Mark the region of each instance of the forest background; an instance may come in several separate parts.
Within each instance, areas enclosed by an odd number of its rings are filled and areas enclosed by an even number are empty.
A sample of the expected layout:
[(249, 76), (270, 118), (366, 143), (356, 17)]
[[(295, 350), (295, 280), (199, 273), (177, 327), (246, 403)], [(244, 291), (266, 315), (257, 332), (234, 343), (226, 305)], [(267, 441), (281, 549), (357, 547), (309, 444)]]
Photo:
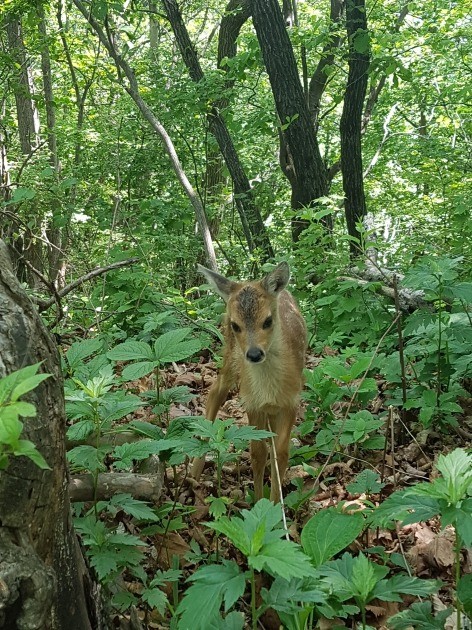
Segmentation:
[[(295, 479), (288, 503), (301, 525), (300, 509), (310, 503), (322, 475), (316, 467), (355, 456), (377, 473), (393, 415), (403, 426), (396, 438), (405, 450), (413, 438), (424, 446), (430, 465), (439, 451), (470, 443), (470, 373), (472, 358), (470, 70), (470, 17), (466, 2), (405, 2), (356, 0), (320, 2), (261, 0), (137, 2), (6, 0), (0, 8), (0, 237), (6, 242), (16, 276), (60, 344), (66, 380), (69, 461), (73, 471), (91, 473), (96, 494), (98, 475), (111, 470), (136, 472), (135, 463), (163, 451), (176, 480), (190, 442), (169, 443), (176, 418), (203, 415), (199, 397), (213, 376), (221, 334), (217, 327), (224, 306), (205, 291), (195, 269), (198, 262), (236, 278), (259, 277), (281, 259), (291, 263), (293, 289), (307, 322), (310, 342), (304, 420), (299, 427), (291, 464), (305, 467), (313, 488)], [(118, 558), (131, 540), (118, 540), (122, 524), (113, 521), (118, 513), (128, 519), (152, 520), (148, 511), (116, 504), (100, 547), (97, 531), (106, 520), (94, 502), (93, 514), (77, 511), (76, 529), (83, 534), (91, 564), (113, 596), (112, 611), (126, 611), (137, 605), (148, 624), (155, 613), (185, 625), (201, 592), (184, 597), (162, 585), (182, 581), (182, 557), (159, 582), (136, 549), (121, 564)], [(254, 626), (271, 607), (282, 615), (305, 615), (313, 622), (328, 614), (328, 602), (306, 604), (299, 584), (299, 611), (285, 611), (273, 593), (256, 611), (254, 590), (250, 617)], [(153, 512), (161, 531), (138, 528), (141, 540), (186, 527), (179, 495), (173, 488), (169, 512)], [(446, 578), (459, 616), (470, 609), (470, 599), (460, 597), (460, 552), (471, 536), (469, 526), (455, 540), (456, 555)], [(147, 447), (84, 442), (116, 431), (125, 417), (146, 440)], [(223, 516), (238, 499), (218, 480), (218, 496), (213, 498), (214, 529), (228, 536)], [(355, 615), (364, 626), (367, 598), (354, 597), (358, 611), (330, 601), (332, 616)], [(281, 581), (298, 577), (269, 565), (264, 570)], [(140, 585), (138, 591), (115, 588), (119, 575)], [(377, 494), (382, 489), (366, 479), (356, 493)], [(464, 454), (465, 496), (470, 494), (470, 458)], [(3, 436), (5, 458), (22, 453)], [(213, 443), (210, 429), (198, 424), (190, 429)], [(219, 604), (212, 613), (217, 620), (223, 596), (210, 591), (209, 599)], [(222, 442), (243, 448), (250, 434)], [(218, 474), (225, 459), (215, 446)], [(35, 465), (44, 460), (28, 451)], [(184, 369), (176, 363), (194, 358)], [(195, 546), (191, 562), (198, 567)]]

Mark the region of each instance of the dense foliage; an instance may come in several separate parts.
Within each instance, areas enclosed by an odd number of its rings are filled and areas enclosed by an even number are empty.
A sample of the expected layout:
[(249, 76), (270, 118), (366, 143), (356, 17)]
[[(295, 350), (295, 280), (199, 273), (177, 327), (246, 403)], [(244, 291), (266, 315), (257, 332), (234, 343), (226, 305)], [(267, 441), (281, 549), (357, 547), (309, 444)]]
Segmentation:
[[(245, 614), (254, 628), (272, 608), (285, 628), (314, 628), (319, 619), (355, 618), (362, 627), (372, 624), (382, 603), (427, 596), (441, 588), (439, 580), (413, 577), (405, 559), (378, 544), (355, 554), (344, 551), (356, 538), (392, 524), (434, 519), (438, 527), (454, 527), (454, 559), (445, 600), (460, 614), (471, 615), (470, 574), (461, 574), (461, 550), (471, 545), (472, 463), (467, 450), (457, 449), (437, 459), (438, 477), (396, 492), (379, 471), (387, 448), (416, 439), (429, 454), (472, 436), (465, 419), (472, 366), (472, 239), (470, 215), (470, 84), (464, 80), (472, 64), (466, 3), (443, 0), (434, 3), (348, 0), (347, 21), (344, 2), (284, 2), (284, 45), (295, 76), (273, 75), (264, 41), (264, 2), (232, 0), (226, 8), (220, 2), (84, 1), (9, 0), (0, 7), (0, 235), (9, 245), (16, 271), (62, 346), (68, 419), (69, 462), (72, 473), (91, 473), (96, 489), (100, 473), (136, 472), (141, 464), (158, 457), (173, 471), (167, 500), (157, 507), (121, 492), (108, 500), (74, 504), (76, 526), (97, 577), (106, 589), (108, 610), (122, 613), (137, 605), (149, 619), (183, 628), (243, 628)], [(223, 492), (224, 465), (269, 433), (221, 419), (209, 424), (193, 404), (203, 385), (168, 383), (167, 368), (182, 362), (218, 362), (222, 305), (206, 292), (196, 272), (196, 261), (212, 266), (216, 263), (232, 277), (259, 276), (278, 260), (290, 261), (293, 289), (307, 322), (310, 344), (304, 399), (305, 417), (298, 425), (291, 460), (312, 482), (309, 488), (299, 475), (285, 501), (300, 544), (288, 540), (280, 509), (264, 499), (249, 508), (252, 498)], [(194, 505), (180, 501), (189, 458), (212, 455), (217, 482), (206, 500), (208, 550), (193, 538), (187, 553), (163, 559), (149, 550), (190, 525)], [(0, 470), (12, 456), (25, 455), (44, 468), (47, 464), (33, 444), (21, 439), (22, 418), (36, 412), (19, 398), (45, 378), (32, 365), (0, 382)], [(346, 493), (361, 496), (362, 510), (354, 513), (340, 505), (299, 518), (317, 492), (325, 466), (352, 458), (358, 463)], [(451, 610), (435, 611), (428, 600), (392, 612), (391, 628), (442, 628)], [(302, 182), (299, 165), (312, 150), (317, 181)], [(359, 67), (368, 78), (366, 94), (349, 92), (350, 81)], [(350, 102), (361, 115), (349, 126), (342, 117)], [(353, 137), (363, 157), (346, 149)], [(351, 169), (359, 174), (357, 184), (347, 181)], [(300, 111), (290, 110), (300, 89)], [(178, 404), (193, 413), (172, 415)], [(129, 438), (115, 443), (121, 431)]]

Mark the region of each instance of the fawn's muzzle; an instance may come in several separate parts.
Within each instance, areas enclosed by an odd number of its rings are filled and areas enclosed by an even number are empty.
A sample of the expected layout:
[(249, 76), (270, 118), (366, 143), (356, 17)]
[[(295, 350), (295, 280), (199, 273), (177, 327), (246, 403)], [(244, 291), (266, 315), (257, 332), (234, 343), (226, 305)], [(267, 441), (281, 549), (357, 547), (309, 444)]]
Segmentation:
[(255, 347), (250, 347), (246, 354), (247, 361), (248, 360), (254, 363), (258, 363), (262, 361), (265, 357), (265, 355), (264, 351), (259, 348)]

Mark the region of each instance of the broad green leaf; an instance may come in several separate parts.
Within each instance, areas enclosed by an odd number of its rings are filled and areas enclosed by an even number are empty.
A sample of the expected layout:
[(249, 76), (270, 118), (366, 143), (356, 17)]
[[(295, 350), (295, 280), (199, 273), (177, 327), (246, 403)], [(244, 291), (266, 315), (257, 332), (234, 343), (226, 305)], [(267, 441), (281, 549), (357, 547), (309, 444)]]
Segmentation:
[(153, 361), (154, 357), (151, 347), (146, 342), (131, 340), (118, 345), (107, 353), (107, 357), (111, 360), (116, 361), (132, 361), (145, 359)]
[(35, 463), (39, 468), (44, 469), (50, 469), (50, 468), (45, 459), (32, 442), (28, 440), (24, 440), (20, 439), (16, 447), (13, 451), (13, 453), (16, 457), (22, 455), (27, 457)]
[(352, 514), (342, 514), (334, 508), (330, 508), (320, 511), (311, 518), (305, 525), (302, 531), (301, 538), (301, 543), (305, 552), (311, 559), (315, 567), (319, 566), (347, 547), (362, 531), (364, 524), (364, 519), (360, 513)]
[(142, 440), (138, 442), (127, 443), (115, 447), (112, 453), (112, 457), (116, 460), (113, 465), (115, 469), (122, 470), (129, 469), (133, 467), (135, 461), (140, 461), (147, 458), (156, 452), (156, 442), (153, 440)]
[(16, 445), (23, 429), (23, 423), (18, 419), (18, 415), (12, 406), (4, 408), (0, 407), (0, 443), (11, 445), (11, 446)]
[(65, 355), (70, 369), (74, 372), (77, 367), (88, 357), (102, 348), (103, 343), (100, 339), (94, 338), (96, 339), (87, 339), (82, 341), (74, 342), (67, 351)]
[(231, 518), (223, 516), (217, 522), (207, 523), (207, 526), (223, 534), (229, 538), (233, 545), (237, 547), (246, 557), (250, 552), (250, 539), (247, 532), (246, 533), (242, 519), (235, 518)]
[(18, 384), (36, 375), (41, 363), (37, 363), (25, 367), (13, 372), (2, 378), (0, 378), (0, 405), (1, 405), (9, 400), (12, 392)]
[(448, 486), (451, 503), (455, 503), (466, 497), (469, 489), (472, 489), (472, 454), (467, 453), (464, 449), (459, 448), (445, 456), (440, 454), (437, 464), (437, 468), (444, 478)]
[(369, 49), (370, 42), (369, 37), (369, 32), (360, 29), (354, 34), (352, 42), (353, 47), (356, 52), (363, 54), (368, 53)]
[(441, 585), (441, 581), (431, 580), (426, 580), (402, 574), (388, 579), (379, 580), (372, 592), (372, 596), (384, 601), (397, 602), (402, 602), (401, 594), (406, 594), (424, 597), (438, 591)]
[(453, 613), (451, 608), (446, 609), (439, 612), (433, 616), (431, 601), (419, 603), (413, 603), (408, 609), (397, 614), (389, 618), (388, 625), (393, 630), (408, 630), (412, 627), (422, 630), (444, 630), (446, 619)]
[(36, 388), (41, 382), (45, 380), (51, 376), (50, 374), (38, 374), (27, 378), (21, 381), (13, 390), (11, 394), (11, 399), (13, 402), (17, 401), (19, 397), (32, 390)]
[(160, 363), (177, 362), (189, 357), (201, 349), (202, 344), (199, 340), (193, 339), (185, 339), (191, 332), (191, 328), (182, 328), (167, 332), (160, 336), (156, 341), (154, 345), (154, 356)]
[(112, 446), (100, 446), (98, 449), (92, 446), (86, 445), (82, 445), (75, 447), (67, 452), (67, 458), (73, 470), (92, 472), (92, 473), (97, 471), (104, 472), (106, 468), (103, 461), (107, 454), (112, 450)]
[(33, 404), (22, 401), (18, 401), (8, 406), (14, 409), (15, 413), (22, 417), (36, 417), (37, 413), (36, 407)]
[(354, 482), (346, 485), (348, 491), (353, 494), (374, 494), (379, 492), (385, 484), (379, 482), (379, 475), (372, 470), (366, 469), (358, 474)]
[(178, 607), (178, 612), (181, 616), (178, 628), (190, 628), (194, 630), (206, 630), (209, 626), (218, 616), (218, 612), (224, 601), (224, 611), (228, 611), (243, 594), (245, 589), (246, 575), (242, 573), (235, 562), (224, 560), (221, 565), (210, 565), (199, 569), (188, 579), (194, 583), (186, 591), (183, 598)]
[(148, 606), (152, 609), (154, 608), (158, 610), (161, 615), (164, 615), (168, 601), (167, 595), (163, 591), (158, 588), (153, 588), (151, 589), (145, 589), (141, 595), (141, 599), (148, 604)]
[(33, 199), (36, 195), (36, 191), (31, 189), (22, 187), (17, 187), (14, 191), (11, 197), (4, 205), (9, 205), (21, 203), (21, 202)]
[(461, 577), (457, 585), (457, 595), (463, 606), (465, 613), (472, 619), (472, 574), (470, 573)]
[(150, 508), (148, 504), (143, 501), (134, 498), (129, 494), (121, 493), (113, 496), (109, 502), (100, 502), (97, 506), (98, 512), (110, 506), (121, 510), (139, 520), (154, 521), (158, 519), (155, 512)]
[(153, 361), (144, 361), (135, 363), (125, 366), (122, 372), (122, 378), (126, 381), (130, 381), (137, 380), (147, 375), (154, 370), (157, 364)]
[(153, 439), (155, 440), (159, 440), (163, 438), (164, 434), (161, 428), (155, 425), (148, 422), (137, 420), (132, 420), (127, 426), (132, 429), (137, 433)]
[(465, 282), (463, 283), (458, 283), (451, 287), (451, 291), (454, 297), (467, 303), (472, 303), (472, 282)]
[(116, 571), (118, 567), (117, 554), (106, 549), (102, 551), (98, 550), (92, 554), (89, 554), (91, 566), (95, 568), (98, 578), (102, 581), (110, 574)]
[(274, 576), (279, 576), (285, 579), (306, 577), (315, 574), (308, 557), (303, 552), (300, 547), (291, 541), (283, 540), (275, 540), (263, 546), (257, 554), (248, 556), (248, 563), (251, 568), (260, 571), (264, 570)]
[(383, 526), (387, 526), (393, 520), (397, 520), (404, 524), (408, 524), (430, 519), (441, 511), (437, 498), (417, 496), (409, 491), (398, 491), (394, 493), (383, 502), (374, 512), (373, 520), (376, 525)]
[(80, 441), (84, 440), (94, 432), (96, 427), (93, 421), (88, 419), (84, 419), (86, 420), (81, 420), (68, 427), (67, 432), (67, 436), (69, 440), (74, 441)]
[(364, 554), (360, 553), (354, 560), (352, 570), (351, 579), (351, 583), (353, 587), (353, 592), (358, 603), (361, 602), (364, 606), (371, 598), (371, 593), (378, 581), (378, 571), (376, 571), (376, 565), (368, 560), (368, 559)]

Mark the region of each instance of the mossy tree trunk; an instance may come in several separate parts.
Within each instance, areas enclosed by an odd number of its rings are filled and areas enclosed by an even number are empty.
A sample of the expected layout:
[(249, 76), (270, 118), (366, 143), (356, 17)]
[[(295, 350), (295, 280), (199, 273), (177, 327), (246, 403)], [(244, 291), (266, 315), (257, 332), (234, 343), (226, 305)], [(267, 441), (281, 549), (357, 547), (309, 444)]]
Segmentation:
[(5, 244), (0, 240), (0, 378), (26, 366), (42, 361), (41, 371), (52, 375), (26, 397), (37, 409), (37, 417), (25, 419), (22, 437), (33, 442), (49, 464), (51, 470), (42, 470), (26, 457), (11, 457), (8, 468), (0, 473), (0, 627), (9, 629), (82, 630), (102, 628), (102, 624), (96, 613), (98, 597), (92, 595), (93, 586), (84, 563), (72, 525), (68, 491), (68, 481), (65, 452), (65, 415), (62, 380), (57, 347), (41, 320), (34, 306), (18, 282), (11, 266)]

